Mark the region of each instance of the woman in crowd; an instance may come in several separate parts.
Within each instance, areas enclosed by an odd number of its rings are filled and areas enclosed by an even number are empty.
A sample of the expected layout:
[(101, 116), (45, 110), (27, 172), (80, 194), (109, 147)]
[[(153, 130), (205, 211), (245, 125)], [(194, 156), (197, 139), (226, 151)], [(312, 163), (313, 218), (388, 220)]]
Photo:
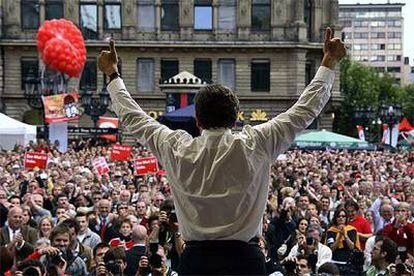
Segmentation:
[(38, 227), (39, 238), (45, 238), (49, 239), (50, 234), (54, 226), (54, 223), (52, 218), (50, 217), (44, 217), (39, 220)]

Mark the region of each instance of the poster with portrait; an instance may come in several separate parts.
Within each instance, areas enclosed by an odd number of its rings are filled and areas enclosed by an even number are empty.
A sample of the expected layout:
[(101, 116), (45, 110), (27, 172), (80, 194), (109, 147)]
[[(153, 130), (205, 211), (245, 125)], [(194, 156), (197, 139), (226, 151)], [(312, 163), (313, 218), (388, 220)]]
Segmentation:
[(42, 97), (44, 105), (45, 113), (45, 119), (46, 123), (50, 123), (65, 122), (74, 120), (78, 120), (80, 118), (79, 107), (79, 93), (64, 93), (55, 95)]

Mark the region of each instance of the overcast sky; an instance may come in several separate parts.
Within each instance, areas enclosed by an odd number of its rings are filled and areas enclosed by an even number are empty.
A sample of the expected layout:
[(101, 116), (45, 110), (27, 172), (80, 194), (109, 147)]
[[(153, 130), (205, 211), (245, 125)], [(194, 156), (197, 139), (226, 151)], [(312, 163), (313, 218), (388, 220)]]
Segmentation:
[(395, 3), (403, 3), (406, 5), (403, 7), (404, 27), (404, 56), (410, 56), (410, 64), (414, 65), (414, 32), (413, 34), (414, 26), (414, 0), (389, 0), (391, 1), (383, 0), (339, 0), (339, 4), (354, 4), (359, 3), (364, 4), (375, 3), (388, 3), (386, 2)]

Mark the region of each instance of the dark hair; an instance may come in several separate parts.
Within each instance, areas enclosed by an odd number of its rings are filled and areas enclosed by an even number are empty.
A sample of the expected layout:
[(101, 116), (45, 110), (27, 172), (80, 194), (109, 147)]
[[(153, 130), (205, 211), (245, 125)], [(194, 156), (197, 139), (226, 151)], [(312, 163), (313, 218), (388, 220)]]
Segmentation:
[(105, 253), (104, 260), (105, 263), (108, 263), (109, 261), (122, 260), (125, 262), (126, 262), (126, 256), (125, 251), (123, 247), (114, 247), (112, 248), (111, 248)]
[(239, 109), (239, 101), (234, 93), (229, 88), (219, 84), (213, 84), (201, 88), (194, 98), (196, 116), (199, 126), (204, 129), (225, 128), (232, 128), (236, 122)]
[(328, 262), (326, 262), (319, 267), (318, 272), (320, 274), (325, 273), (322, 275), (326, 274), (333, 275), (333, 276), (340, 275), (340, 273), (339, 269), (336, 264)]
[(57, 195), (56, 199), (59, 200), (59, 198), (64, 197), (68, 198), (68, 195), (65, 193), (61, 193)]
[(345, 203), (345, 208), (348, 209), (348, 207), (354, 207), (357, 212), (359, 210), (359, 208), (358, 204), (354, 201), (350, 199), (348, 199)]
[(88, 214), (84, 212), (80, 212), (80, 211), (76, 213), (75, 218), (82, 217), (86, 217), (87, 220), (89, 220)]
[(96, 257), (97, 250), (103, 248), (110, 248), (110, 247), (107, 243), (101, 242), (97, 244), (93, 249), (93, 256)]
[(78, 221), (76, 219), (70, 218), (68, 219), (67, 219), (61, 222), (61, 224), (67, 226), (70, 230), (70, 228), (74, 228), (75, 230), (76, 235), (78, 234), (80, 230), (80, 226)]
[(376, 242), (382, 241), (382, 245), (380, 250), (381, 252), (385, 252), (387, 253), (385, 259), (386, 262), (390, 264), (395, 262), (396, 258), (397, 258), (398, 254), (397, 244), (393, 241), (391, 239), (387, 238), (380, 237)]
[(68, 234), (69, 235), (69, 239), (71, 239), (71, 235), (70, 230), (67, 225), (62, 224), (58, 224), (57, 226), (52, 229), (50, 236), (50, 240), (53, 245), (54, 238), (55, 240), (56, 236), (64, 234)]
[(8, 198), (8, 202), (12, 202), (10, 201), (15, 198), (19, 199), (20, 204), (21, 203), (21, 199), (20, 196), (16, 195), (13, 195)]
[(336, 226), (337, 224), (337, 219), (340, 213), (343, 212), (344, 212), (347, 217), (347, 212), (345, 208), (342, 207), (337, 209), (336, 210), (334, 213), (331, 224)]
[[(30, 267), (36, 267), (40, 269), (42, 276), (45, 272), (45, 268), (42, 263), (38, 260), (31, 259), (27, 259), (25, 260), (17, 263), (16, 267), (17, 271), (21, 271), (23, 272), (27, 269)], [(25, 274), (23, 273), (23, 275), (27, 275), (29, 274)]]

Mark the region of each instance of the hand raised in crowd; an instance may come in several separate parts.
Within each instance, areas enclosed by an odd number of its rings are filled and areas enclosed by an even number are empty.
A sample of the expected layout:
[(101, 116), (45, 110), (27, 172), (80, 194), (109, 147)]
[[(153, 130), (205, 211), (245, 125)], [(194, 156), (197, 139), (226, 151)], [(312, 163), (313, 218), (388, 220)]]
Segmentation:
[(143, 257), (142, 255), (139, 261), (139, 266), (138, 270), (140, 274), (138, 275), (146, 275), (144, 274), (148, 271), (149, 267), (149, 262), (148, 257), (144, 255)]
[(346, 47), (344, 43), (339, 39), (341, 38), (334, 38), (332, 29), (329, 26), (325, 31), (325, 37), (324, 44), (323, 48), (324, 56), (322, 63), (322, 65), (331, 69), (335, 69), (334, 68), (337, 62), (341, 60), (346, 54)]
[(98, 58), (98, 68), (104, 73), (109, 76), (114, 73), (118, 72), (117, 66), (118, 62), (118, 58), (117, 53), (115, 47), (115, 41), (111, 39), (109, 46), (109, 51), (105, 50), (101, 51), (101, 52)]
[(44, 255), (56, 255), (60, 253), (60, 250), (58, 248), (50, 246), (46, 246), (48, 247), (45, 247), (39, 250), (39, 254)]
[(168, 223), (168, 216), (166, 211), (161, 211), (159, 216), (159, 220), (162, 225), (163, 223), (166, 224)]
[(19, 232), (20, 233), (17, 233), (14, 237), (12, 241), (12, 244), (16, 246), (17, 245), (21, 244), (24, 240), (24, 239), (23, 235)]

